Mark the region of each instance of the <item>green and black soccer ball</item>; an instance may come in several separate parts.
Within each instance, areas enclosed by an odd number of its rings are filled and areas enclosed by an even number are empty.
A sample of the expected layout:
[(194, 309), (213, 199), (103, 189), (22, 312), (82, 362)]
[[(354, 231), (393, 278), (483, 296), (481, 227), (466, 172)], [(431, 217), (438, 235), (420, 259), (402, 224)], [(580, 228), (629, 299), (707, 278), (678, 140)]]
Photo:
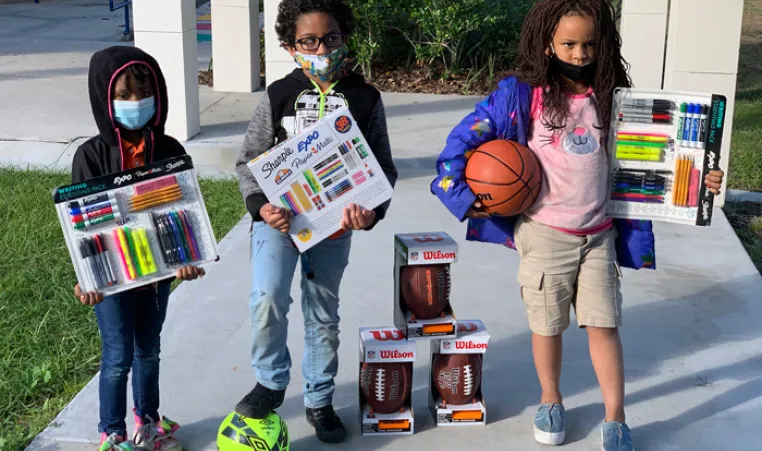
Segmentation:
[(273, 412), (263, 419), (254, 419), (243, 416), (235, 412), (231, 412), (222, 422), (219, 428), (217, 439), (217, 451), (290, 451), (290, 446), (287, 425), (280, 416)]

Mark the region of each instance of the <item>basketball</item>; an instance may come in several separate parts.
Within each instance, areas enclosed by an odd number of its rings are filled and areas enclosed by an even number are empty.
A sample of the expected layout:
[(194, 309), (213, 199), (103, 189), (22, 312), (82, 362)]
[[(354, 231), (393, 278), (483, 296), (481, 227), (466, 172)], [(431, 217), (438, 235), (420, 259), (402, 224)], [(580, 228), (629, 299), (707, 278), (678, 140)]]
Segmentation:
[(540, 191), (542, 180), (541, 167), (533, 152), (528, 148), (513, 141), (503, 140), (494, 140), (484, 144), (472, 152), (466, 164), (465, 175), (467, 183), (482, 204), (485, 212), (500, 216), (514, 216), (523, 212), (532, 205)]

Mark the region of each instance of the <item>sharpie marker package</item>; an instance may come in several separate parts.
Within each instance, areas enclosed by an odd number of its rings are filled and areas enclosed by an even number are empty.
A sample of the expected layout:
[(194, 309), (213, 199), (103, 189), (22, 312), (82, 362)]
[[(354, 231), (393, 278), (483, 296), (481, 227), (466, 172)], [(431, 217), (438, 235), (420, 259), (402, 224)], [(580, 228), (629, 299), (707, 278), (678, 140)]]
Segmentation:
[(718, 169), (724, 131), (727, 99), (720, 95), (656, 90), (620, 89), (615, 91), (608, 152), (610, 157), (610, 189), (607, 211), (609, 217), (660, 221), (699, 226), (711, 226), (714, 196), (705, 185), (704, 178), (709, 171)]
[(53, 199), (79, 284), (83, 291), (98, 291), (110, 295), (173, 277), (179, 268), (187, 265), (204, 266), (219, 259), (217, 244), (199, 187), (195, 170), (189, 155), (165, 160), (123, 172), (57, 188), (53, 193)]

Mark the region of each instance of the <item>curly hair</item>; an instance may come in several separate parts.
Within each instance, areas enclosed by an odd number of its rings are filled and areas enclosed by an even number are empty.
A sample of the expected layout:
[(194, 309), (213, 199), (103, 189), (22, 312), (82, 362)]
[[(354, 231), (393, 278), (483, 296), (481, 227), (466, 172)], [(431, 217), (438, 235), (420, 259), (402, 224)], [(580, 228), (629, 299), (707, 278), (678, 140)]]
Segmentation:
[(558, 129), (565, 127), (565, 120), (568, 114), (568, 105), (564, 90), (565, 85), (561, 75), (549, 69), (550, 61), (545, 51), (549, 47), (561, 18), (571, 15), (583, 15), (591, 17), (596, 25), (596, 50), (597, 68), (592, 87), (596, 95), (600, 118), (606, 135), (609, 130), (614, 89), (618, 87), (631, 87), (631, 81), (627, 72), (630, 66), (621, 55), (621, 37), (616, 27), (613, 7), (608, 0), (540, 0), (527, 15), (521, 33), (516, 74), (519, 80), (532, 86), (543, 86), (546, 90), (543, 96), (543, 105), (544, 117), (550, 127)]
[(296, 22), (300, 15), (315, 12), (322, 12), (330, 15), (337, 21), (341, 30), (346, 36), (353, 32), (355, 24), (355, 18), (352, 9), (348, 6), (344, 0), (283, 0), (279, 5), (275, 28), (277, 34), (280, 41), (289, 45), (294, 45), (296, 38)]

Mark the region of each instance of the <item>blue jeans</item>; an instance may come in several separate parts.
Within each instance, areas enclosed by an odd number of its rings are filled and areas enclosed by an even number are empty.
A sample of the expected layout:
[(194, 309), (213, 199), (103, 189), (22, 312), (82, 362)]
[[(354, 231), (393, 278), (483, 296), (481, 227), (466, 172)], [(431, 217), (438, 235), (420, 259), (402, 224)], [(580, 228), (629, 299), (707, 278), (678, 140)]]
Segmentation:
[(159, 398), (159, 373), (160, 335), (165, 318), (170, 290), (170, 282), (155, 284), (106, 297), (103, 302), (95, 306), (95, 311), (102, 342), (102, 353), (99, 384), (99, 432), (114, 433), (126, 436), (127, 384), (129, 371), (133, 369), (132, 382), (133, 396), (136, 413), (142, 417), (149, 416), (158, 421)]
[[(290, 292), (297, 262), (301, 256), (288, 236), (261, 222), (255, 222), (252, 233), (252, 254), (253, 283), (250, 295), (250, 308), (253, 339), (251, 351), (252, 365), (258, 382), (271, 390), (285, 390), (290, 381), (291, 356), (287, 346), (288, 312), (293, 301)], [(302, 371), (305, 382), (303, 389), (305, 407), (318, 408), (331, 404), (334, 390), (334, 381), (338, 368), (339, 326), (339, 288), (349, 257), (351, 233), (334, 240), (325, 240), (305, 253), (314, 274), (313, 280), (306, 279), (302, 266), (301, 293), (301, 305), (304, 318), (305, 340)]]

